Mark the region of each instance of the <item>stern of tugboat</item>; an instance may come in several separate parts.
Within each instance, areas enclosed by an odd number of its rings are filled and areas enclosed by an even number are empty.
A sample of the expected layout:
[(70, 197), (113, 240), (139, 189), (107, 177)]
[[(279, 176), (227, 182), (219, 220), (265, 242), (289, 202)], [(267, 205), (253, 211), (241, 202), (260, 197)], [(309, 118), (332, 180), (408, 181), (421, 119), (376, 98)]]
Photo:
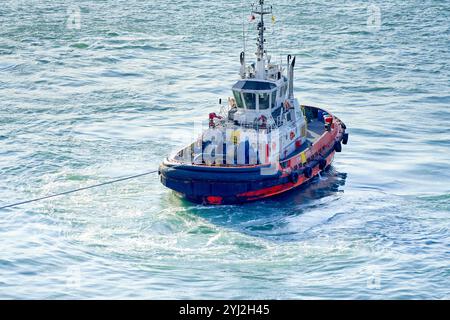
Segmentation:
[(192, 202), (211, 205), (219, 205), (243, 203), (257, 200), (277, 195), (302, 185), (316, 176), (332, 164), (335, 153), (342, 151), (342, 144), (347, 144), (348, 136), (345, 125), (339, 119), (322, 109), (302, 105), (308, 123), (307, 142), (285, 158), (272, 164), (258, 165), (208, 165), (204, 163), (189, 163), (180, 161), (180, 157), (193, 149), (192, 145), (179, 152), (175, 157), (166, 159), (160, 166), (159, 171), (162, 184), (173, 190), (178, 194)]

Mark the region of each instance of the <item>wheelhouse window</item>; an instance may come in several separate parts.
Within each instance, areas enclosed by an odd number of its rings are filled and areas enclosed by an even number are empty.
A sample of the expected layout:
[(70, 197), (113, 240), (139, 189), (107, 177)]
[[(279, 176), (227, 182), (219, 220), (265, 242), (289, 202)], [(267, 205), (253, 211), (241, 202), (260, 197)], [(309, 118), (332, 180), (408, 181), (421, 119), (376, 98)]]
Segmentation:
[(271, 94), (272, 101), (271, 103), (271, 107), (272, 109), (276, 108), (276, 100), (277, 96), (276, 95), (276, 91), (273, 91)]
[(233, 91), (233, 94), (238, 108), (244, 108), (244, 104), (242, 100), (241, 93), (238, 91)]
[(286, 119), (287, 121), (291, 121), (292, 119), (291, 113), (289, 112), (287, 113), (286, 114)]
[(250, 110), (256, 110), (256, 94), (252, 93), (243, 93), (244, 98), (245, 102), (246, 108)]
[(284, 85), (280, 88), (279, 92), (280, 94), (280, 98), (284, 98), (284, 97), (286, 93), (286, 89), (287, 91), (286, 85)]
[(261, 93), (263, 94), (259, 94), (259, 110), (265, 110), (269, 109), (270, 105), (270, 93)]

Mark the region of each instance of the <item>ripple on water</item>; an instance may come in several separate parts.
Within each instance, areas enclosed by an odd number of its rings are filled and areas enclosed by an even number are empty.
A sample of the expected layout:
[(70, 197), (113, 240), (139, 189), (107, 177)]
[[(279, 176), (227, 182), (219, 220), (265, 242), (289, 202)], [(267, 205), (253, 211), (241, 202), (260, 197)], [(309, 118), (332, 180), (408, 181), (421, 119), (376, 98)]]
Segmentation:
[[(328, 172), (303, 187), (275, 198), (239, 206), (211, 207), (190, 204), (162, 187), (156, 175), (3, 211), (0, 217), (0, 293), (0, 298), (90, 298), (202, 298), (209, 299), (232, 298), (270, 299), (321, 298), (343, 299), (406, 298), (441, 299), (448, 296), (450, 238), (450, 191), (448, 127), (449, 78), (446, 4), (438, 0), (379, 4), (383, 17), (380, 31), (367, 30), (367, 4), (359, 3), (331, 4), (322, 0), (303, 4), (273, 6), (284, 25), (275, 24), (276, 42), (270, 29), (267, 40), (273, 61), (289, 53), (298, 56), (295, 84), (301, 103), (328, 107), (348, 124), (351, 139)], [(173, 0), (154, 3), (131, 0), (106, 6), (101, 2), (82, 3), (72, 0), (59, 3), (36, 2), (31, 6), (17, 6), (16, 1), (6, 0), (0, 45), (0, 87), (3, 99), (0, 111), (0, 203), (4, 204), (98, 183), (117, 177), (154, 169), (167, 154), (194, 139), (193, 125), (217, 109), (218, 98), (225, 99), (238, 75), (242, 16), (229, 13), (221, 3), (185, 2), (181, 11)], [(67, 5), (80, 5), (82, 16), (81, 29), (66, 30)], [(372, 287), (369, 279), (377, 279), (380, 286)], [(224, 16), (228, 27), (223, 30)]]

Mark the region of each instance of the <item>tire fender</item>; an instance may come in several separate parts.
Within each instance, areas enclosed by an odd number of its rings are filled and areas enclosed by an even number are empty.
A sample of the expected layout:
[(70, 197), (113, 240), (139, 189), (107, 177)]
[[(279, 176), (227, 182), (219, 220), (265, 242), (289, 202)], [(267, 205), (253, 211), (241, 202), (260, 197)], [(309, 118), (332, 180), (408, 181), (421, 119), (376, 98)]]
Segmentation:
[(309, 167), (305, 167), (303, 171), (304, 176), (307, 178), (311, 178), (313, 173), (313, 172), (312, 168), (308, 166)]

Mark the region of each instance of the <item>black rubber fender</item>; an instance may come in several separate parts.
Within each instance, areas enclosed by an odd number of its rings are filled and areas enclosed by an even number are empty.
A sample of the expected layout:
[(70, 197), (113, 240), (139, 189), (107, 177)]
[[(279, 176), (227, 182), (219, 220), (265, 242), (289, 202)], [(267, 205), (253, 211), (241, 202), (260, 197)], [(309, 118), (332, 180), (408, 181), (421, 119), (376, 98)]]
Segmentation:
[(334, 146), (334, 150), (339, 153), (342, 152), (342, 145), (340, 141), (336, 141)]
[(327, 164), (327, 163), (326, 159), (322, 159), (320, 160), (319, 161), (319, 168), (320, 170), (324, 170), (326, 168)]
[(292, 183), (296, 184), (298, 182), (299, 178), (299, 174), (295, 171), (291, 173), (289, 177), (289, 179)]
[(344, 145), (347, 145), (349, 137), (349, 135), (350, 134), (346, 133), (343, 135), (342, 142)]
[(303, 171), (304, 176), (307, 178), (311, 178), (313, 173), (313, 172), (312, 168), (308, 166), (309, 167), (305, 167)]

